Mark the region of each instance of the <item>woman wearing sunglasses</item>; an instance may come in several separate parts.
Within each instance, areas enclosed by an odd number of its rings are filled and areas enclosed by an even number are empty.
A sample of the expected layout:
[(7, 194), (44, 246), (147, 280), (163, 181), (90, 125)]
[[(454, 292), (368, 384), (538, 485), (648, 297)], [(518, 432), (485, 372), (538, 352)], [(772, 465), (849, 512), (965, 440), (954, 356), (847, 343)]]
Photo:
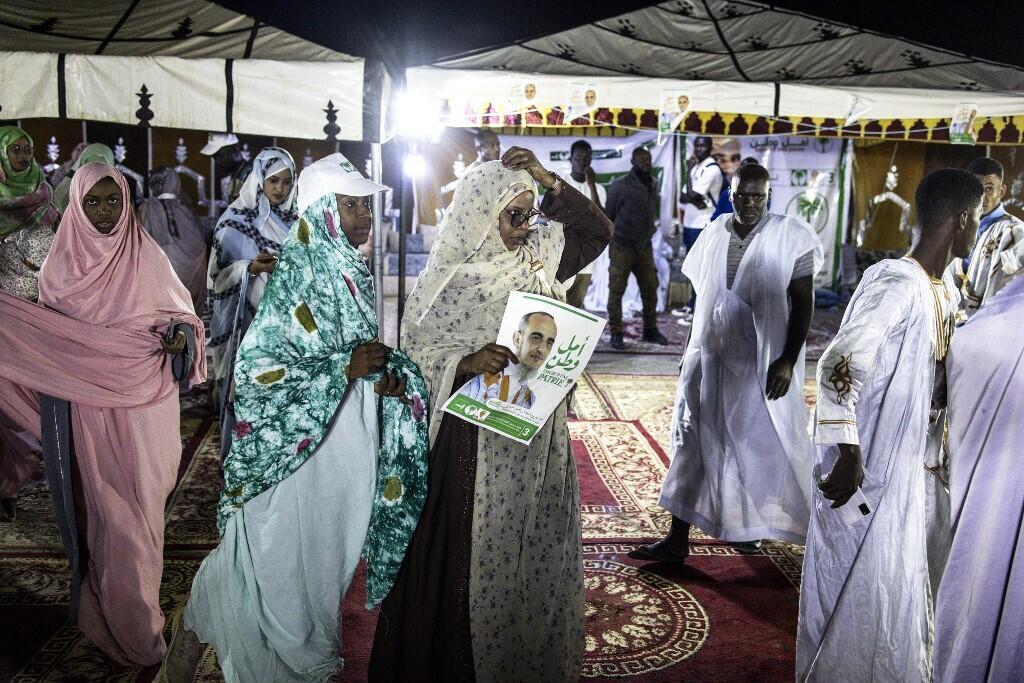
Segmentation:
[[(578, 680), (584, 641), (584, 602), (577, 475), (570, 451), (564, 402), (528, 446), (520, 444), (442, 412), (446, 398), (477, 374), (498, 372), (519, 360), (513, 351), (495, 343), (510, 291), (526, 291), (565, 301), (564, 283), (605, 250), (613, 227), (598, 206), (544, 168), (530, 150), (513, 147), (498, 161), (483, 163), (462, 177), (426, 267), (408, 301), (403, 326), (403, 347), (423, 371), (432, 401), (427, 501), (394, 587), (382, 605), (369, 672), (371, 681), (424, 680)], [(535, 227), (535, 181), (546, 190), (539, 209), (550, 223)]]

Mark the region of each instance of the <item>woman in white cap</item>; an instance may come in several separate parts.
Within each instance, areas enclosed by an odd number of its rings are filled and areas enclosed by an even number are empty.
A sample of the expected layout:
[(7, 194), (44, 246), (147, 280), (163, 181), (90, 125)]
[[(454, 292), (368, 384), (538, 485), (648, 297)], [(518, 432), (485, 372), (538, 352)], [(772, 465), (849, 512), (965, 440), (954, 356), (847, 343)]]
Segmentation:
[(216, 225), (209, 263), (207, 284), (212, 305), (208, 347), (211, 354), (211, 373), (217, 384), (221, 415), (221, 456), (225, 457), (230, 447), (234, 420), (232, 370), (237, 349), (256, 313), (263, 292), (289, 230), (298, 217), (295, 211), (295, 164), (289, 152), (276, 147), (267, 147), (259, 153), (238, 197), (227, 209)]
[(356, 248), (370, 237), (370, 194), (386, 189), (365, 179), (341, 154), (334, 154), (305, 169), (299, 187), (300, 220), (286, 241), (258, 312), (239, 350), (235, 371), (237, 420), (231, 449), (224, 462), (225, 485), (217, 514), (222, 543), (206, 558), (195, 576), (187, 609), (175, 616), (174, 636), (160, 680), (191, 681), (204, 641), (214, 646), (226, 681), (322, 681), (340, 668), (340, 605), (361, 555), (367, 562), (367, 607), (378, 604), (390, 590), (426, 497), (426, 476), (428, 393), (419, 369), (408, 357), (379, 343), (372, 278)]

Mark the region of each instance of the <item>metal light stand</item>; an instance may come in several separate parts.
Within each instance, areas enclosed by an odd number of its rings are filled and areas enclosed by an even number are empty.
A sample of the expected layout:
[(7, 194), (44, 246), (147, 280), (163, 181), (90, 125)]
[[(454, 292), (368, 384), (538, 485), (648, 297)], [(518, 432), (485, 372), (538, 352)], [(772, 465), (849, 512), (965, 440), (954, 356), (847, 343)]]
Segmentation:
[[(406, 248), (406, 237), (412, 226), (415, 207), (414, 197), (413, 180), (405, 171), (403, 162), (402, 183), (402, 201), (400, 219), (400, 225), (398, 231), (399, 250), (398, 261), (398, 281), (397, 318), (398, 338), (401, 339), (401, 326), (405, 304)], [(415, 143), (409, 143), (407, 147), (407, 157), (417, 152)]]
[[(384, 267), (384, 256), (386, 236), (383, 229), (384, 193), (378, 192), (373, 194), (373, 206), (372, 227), (374, 239), (373, 248), (373, 266), (375, 293), (375, 309), (379, 327), (383, 327), (384, 321), (384, 283), (383, 279)], [(380, 142), (371, 143), (371, 166), (372, 178), (375, 183), (382, 184), (382, 146)]]

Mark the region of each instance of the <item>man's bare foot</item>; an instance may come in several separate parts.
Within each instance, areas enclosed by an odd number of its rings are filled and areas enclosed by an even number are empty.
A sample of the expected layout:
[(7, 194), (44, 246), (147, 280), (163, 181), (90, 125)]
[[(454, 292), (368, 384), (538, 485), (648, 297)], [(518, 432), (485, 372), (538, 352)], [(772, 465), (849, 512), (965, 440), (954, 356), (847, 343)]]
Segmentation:
[(0, 522), (12, 522), (16, 521), (16, 512), (17, 514), (16, 503), (17, 499), (12, 497), (13, 498), (0, 498)]
[(641, 546), (628, 553), (629, 557), (633, 559), (674, 564), (684, 564), (689, 554), (689, 548), (688, 543), (678, 544), (670, 543), (668, 539), (664, 539), (653, 544)]

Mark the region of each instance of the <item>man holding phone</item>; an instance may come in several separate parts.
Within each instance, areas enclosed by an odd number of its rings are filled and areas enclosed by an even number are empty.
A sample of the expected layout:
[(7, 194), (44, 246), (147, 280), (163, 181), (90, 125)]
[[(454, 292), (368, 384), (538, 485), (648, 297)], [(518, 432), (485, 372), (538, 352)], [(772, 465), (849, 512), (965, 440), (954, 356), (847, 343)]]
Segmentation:
[[(797, 648), (797, 680), (834, 680), (840, 671), (844, 680), (931, 681), (932, 593), (928, 562), (926, 478), (934, 475), (924, 467), (936, 369), (946, 356), (958, 302), (956, 289), (939, 279), (951, 258), (968, 255), (981, 218), (983, 186), (976, 176), (957, 169), (939, 169), (925, 177), (916, 190), (915, 201), (920, 228), (918, 238), (906, 258), (883, 260), (866, 271), (847, 309), (839, 332), (818, 363), (814, 436), (818, 449), (813, 474), (820, 490), (813, 500), (802, 576)], [(836, 509), (866, 501), (870, 512), (851, 524)]]

